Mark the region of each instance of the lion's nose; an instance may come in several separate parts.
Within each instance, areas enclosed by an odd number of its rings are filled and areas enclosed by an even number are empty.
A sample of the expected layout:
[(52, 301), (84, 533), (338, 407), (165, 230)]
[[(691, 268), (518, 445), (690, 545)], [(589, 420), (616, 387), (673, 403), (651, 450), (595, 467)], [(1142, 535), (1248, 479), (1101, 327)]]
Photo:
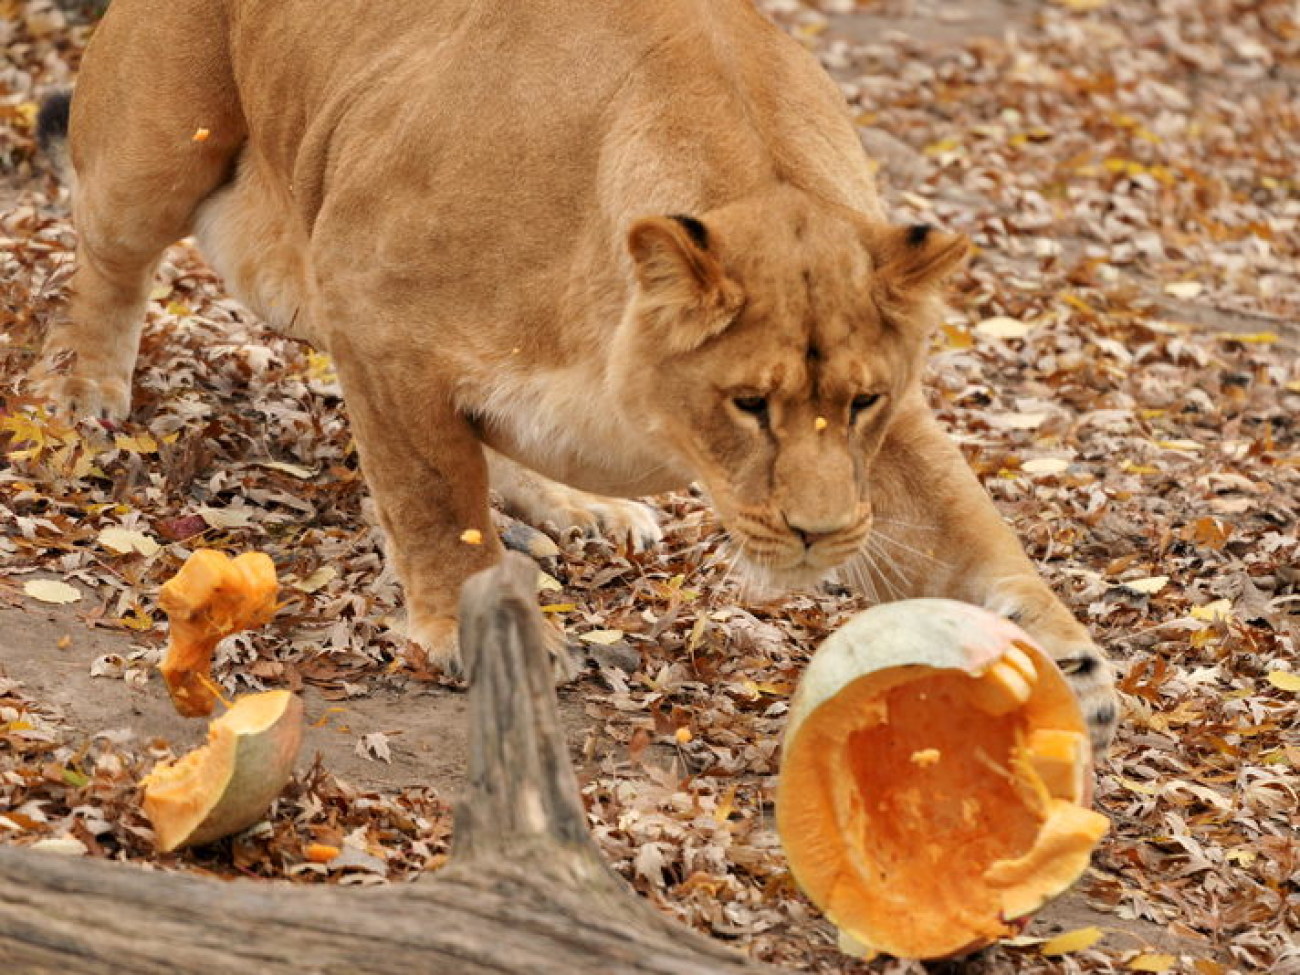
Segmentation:
[(838, 533), (851, 524), (851, 519), (795, 519), (786, 514), (785, 519), (787, 526), (801, 541), (805, 548), (810, 548), (822, 540)]
[(805, 548), (811, 548), (819, 541), (834, 533), (826, 532), (810, 532), (791, 526), (791, 529), (794, 533), (801, 541)]

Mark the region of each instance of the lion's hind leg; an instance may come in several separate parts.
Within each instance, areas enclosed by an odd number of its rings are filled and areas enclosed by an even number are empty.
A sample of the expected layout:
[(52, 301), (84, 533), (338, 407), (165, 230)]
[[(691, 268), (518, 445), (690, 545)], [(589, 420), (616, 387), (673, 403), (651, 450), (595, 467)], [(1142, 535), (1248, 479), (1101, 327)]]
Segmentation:
[[(76, 176), (72, 207), (78, 238), (69, 310), (47, 333), (42, 356), (32, 373), (39, 393), (76, 414), (120, 417), (129, 410), (131, 381), (147, 299), (155, 270), (166, 247), (188, 234), (199, 203), (226, 180), (246, 133), (225, 52), (224, 26), (217, 5), (195, 0), (149, 0), (112, 5), (97, 30), (83, 63), (67, 121), (67, 144)], [(43, 120), (45, 141), (58, 149), (64, 135), (61, 114), (51, 110)]]

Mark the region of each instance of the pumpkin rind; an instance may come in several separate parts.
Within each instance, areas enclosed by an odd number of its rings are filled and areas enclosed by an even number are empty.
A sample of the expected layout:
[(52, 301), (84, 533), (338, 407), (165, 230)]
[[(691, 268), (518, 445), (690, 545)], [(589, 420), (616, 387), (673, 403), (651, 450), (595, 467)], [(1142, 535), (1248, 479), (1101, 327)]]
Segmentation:
[(164, 853), (185, 846), (202, 845), (240, 831), (258, 821), (289, 780), (302, 738), (303, 708), (300, 698), (283, 690), (243, 696), (208, 728), (208, 743), (174, 761), (159, 763), (142, 782), (144, 809), (153, 826), (158, 848)]
[(967, 952), (1020, 929), (1019, 918), (1067, 888), (1086, 867), (1090, 853), (1108, 826), (1106, 818), (1078, 804), (1090, 800), (1091, 759), (1083, 721), (1067, 683), (1050, 659), (1016, 625), (972, 605), (928, 598), (886, 604), (857, 615), (824, 643), (808, 666), (791, 703), (777, 801), (777, 826), (797, 883), (839, 928), (844, 944), (910, 958), (936, 958)]

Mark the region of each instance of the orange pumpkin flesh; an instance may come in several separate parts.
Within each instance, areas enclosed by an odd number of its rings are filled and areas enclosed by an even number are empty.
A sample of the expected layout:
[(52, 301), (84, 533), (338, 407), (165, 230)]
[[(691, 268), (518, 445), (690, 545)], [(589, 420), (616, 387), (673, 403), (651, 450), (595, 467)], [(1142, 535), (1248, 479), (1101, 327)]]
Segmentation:
[(153, 826), (158, 847), (163, 853), (189, 845), (201, 845), (245, 829), (260, 818), (288, 781), (302, 738), (303, 708), (300, 698), (286, 691), (272, 691), (243, 696), (209, 727), (207, 744), (174, 761), (160, 763), (142, 781), (144, 809)]
[(233, 559), (214, 549), (201, 549), (193, 552), (177, 575), (162, 586), (158, 602), (170, 619), (169, 645), (160, 668), (176, 710), (186, 717), (210, 715), (217, 699), (209, 674), (215, 646), (226, 636), (267, 622), (275, 612), (278, 586), (273, 563), (265, 553), (244, 553)]
[(1089, 809), (1091, 760), (1083, 722), (1067, 685), (1051, 660), (1017, 627), (980, 609), (947, 600), (914, 600), (880, 606), (859, 615), (829, 639), (812, 660), (791, 703), (777, 802), (777, 828), (797, 883), (864, 955), (884, 952), (906, 958), (938, 958), (974, 949), (1020, 930), (1022, 918), (1071, 885), (1087, 866), (1090, 853), (1109, 825), (1105, 817)]

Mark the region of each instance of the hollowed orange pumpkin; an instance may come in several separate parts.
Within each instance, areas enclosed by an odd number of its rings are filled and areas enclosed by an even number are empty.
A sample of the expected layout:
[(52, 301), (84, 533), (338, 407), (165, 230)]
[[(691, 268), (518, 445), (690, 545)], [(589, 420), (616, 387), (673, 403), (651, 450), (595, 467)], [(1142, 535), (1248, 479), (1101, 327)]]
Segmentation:
[(1019, 931), (1028, 915), (1072, 884), (1085, 869), (1092, 850), (1108, 828), (1107, 818), (1087, 808), (1091, 795), (1091, 757), (1086, 730), (1073, 695), (1053, 661), (1016, 625), (974, 606), (948, 600), (924, 599), (885, 604), (859, 614), (826, 641), (811, 661), (791, 702), (777, 800), (777, 829), (797, 883), (840, 929), (844, 948), (866, 956), (881, 952), (908, 958), (938, 958), (969, 951)]
[(192, 553), (178, 573), (160, 588), (159, 603), (170, 619), (169, 645), (160, 668), (176, 710), (186, 717), (210, 715), (217, 699), (210, 676), (213, 651), (222, 638), (268, 621), (275, 613), (278, 587), (273, 563), (265, 553), (244, 553), (233, 559), (216, 549), (199, 549)]

